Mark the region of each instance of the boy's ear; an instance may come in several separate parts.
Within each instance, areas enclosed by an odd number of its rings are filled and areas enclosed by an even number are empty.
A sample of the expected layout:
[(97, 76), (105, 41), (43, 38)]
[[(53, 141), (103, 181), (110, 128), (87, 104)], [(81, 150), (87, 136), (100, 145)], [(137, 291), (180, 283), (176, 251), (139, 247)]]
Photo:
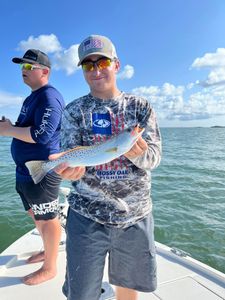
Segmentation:
[(43, 69), (43, 74), (45, 74), (45, 75), (49, 73), (49, 70), (47, 69)]
[(115, 62), (115, 66), (116, 74), (120, 69), (120, 61), (117, 59)]

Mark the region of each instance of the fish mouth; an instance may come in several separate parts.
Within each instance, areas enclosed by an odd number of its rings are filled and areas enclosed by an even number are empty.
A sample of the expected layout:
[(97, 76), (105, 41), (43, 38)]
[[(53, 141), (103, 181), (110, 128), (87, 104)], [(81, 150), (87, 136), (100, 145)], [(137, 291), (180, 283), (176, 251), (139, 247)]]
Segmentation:
[(141, 136), (145, 129), (146, 128), (141, 128), (138, 124), (137, 127), (136, 125), (132, 131), (131, 129), (131, 135), (133, 136), (137, 136), (137, 138)]
[(140, 128), (142, 127), (137, 126), (137, 132), (142, 134), (144, 132), (145, 128)]
[(140, 126), (139, 124), (135, 126), (134, 130), (138, 133), (144, 133), (142, 132), (146, 129), (141, 127)]

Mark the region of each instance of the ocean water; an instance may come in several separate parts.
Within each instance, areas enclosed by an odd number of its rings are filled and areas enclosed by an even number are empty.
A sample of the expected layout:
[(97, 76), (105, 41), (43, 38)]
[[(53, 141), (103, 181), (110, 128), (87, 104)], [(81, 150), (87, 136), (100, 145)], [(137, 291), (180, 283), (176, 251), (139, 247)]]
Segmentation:
[[(193, 257), (225, 273), (225, 128), (161, 128), (163, 144), (163, 157), (160, 166), (152, 172), (152, 196), (154, 205), (155, 235), (156, 240), (169, 246), (178, 248), (187, 252)], [(0, 252), (27, 231), (33, 228), (33, 224), (23, 210), (22, 204), (15, 191), (15, 180), (14, 175), (15, 167), (10, 154), (10, 138), (0, 137)]]

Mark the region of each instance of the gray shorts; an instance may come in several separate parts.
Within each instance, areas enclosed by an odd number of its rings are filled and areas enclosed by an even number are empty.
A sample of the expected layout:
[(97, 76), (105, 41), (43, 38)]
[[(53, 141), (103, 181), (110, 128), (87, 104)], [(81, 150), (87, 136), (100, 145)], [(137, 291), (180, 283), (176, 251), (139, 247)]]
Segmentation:
[(53, 172), (47, 174), (42, 180), (42, 181), (35, 185), (33, 181), (25, 182), (16, 182), (16, 190), (20, 196), (22, 200), (25, 210), (29, 210), (31, 208), (34, 214), (35, 220), (47, 220), (52, 219), (56, 217), (58, 213), (58, 200), (59, 188), (61, 181), (61, 177)]
[(67, 253), (67, 266), (66, 279), (63, 288), (63, 292), (68, 300), (99, 300), (101, 292), (101, 286), (106, 254), (109, 253), (109, 282), (114, 285), (128, 288), (144, 292), (151, 292), (155, 290), (157, 285), (156, 270), (156, 257), (153, 230), (153, 218), (151, 213), (144, 219), (136, 224), (126, 228), (114, 228), (100, 224), (80, 215), (71, 209), (69, 209), (66, 228), (67, 234), (67, 243), (66, 247)]

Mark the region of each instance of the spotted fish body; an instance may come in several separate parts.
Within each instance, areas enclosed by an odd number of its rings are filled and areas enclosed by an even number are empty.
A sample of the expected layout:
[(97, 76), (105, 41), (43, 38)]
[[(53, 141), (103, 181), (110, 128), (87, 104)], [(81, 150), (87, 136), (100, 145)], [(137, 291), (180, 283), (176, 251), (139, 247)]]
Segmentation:
[(140, 129), (138, 126), (131, 130), (128, 129), (120, 133), (109, 140), (102, 143), (91, 146), (84, 147), (82, 146), (66, 151), (62, 156), (55, 160), (39, 161), (29, 161), (25, 163), (33, 180), (36, 184), (41, 181), (46, 174), (51, 170), (57, 166), (62, 163), (67, 163), (69, 167), (86, 166), (92, 166), (104, 164), (109, 162), (115, 159), (124, 154), (130, 150), (137, 140), (143, 133), (144, 129)]

